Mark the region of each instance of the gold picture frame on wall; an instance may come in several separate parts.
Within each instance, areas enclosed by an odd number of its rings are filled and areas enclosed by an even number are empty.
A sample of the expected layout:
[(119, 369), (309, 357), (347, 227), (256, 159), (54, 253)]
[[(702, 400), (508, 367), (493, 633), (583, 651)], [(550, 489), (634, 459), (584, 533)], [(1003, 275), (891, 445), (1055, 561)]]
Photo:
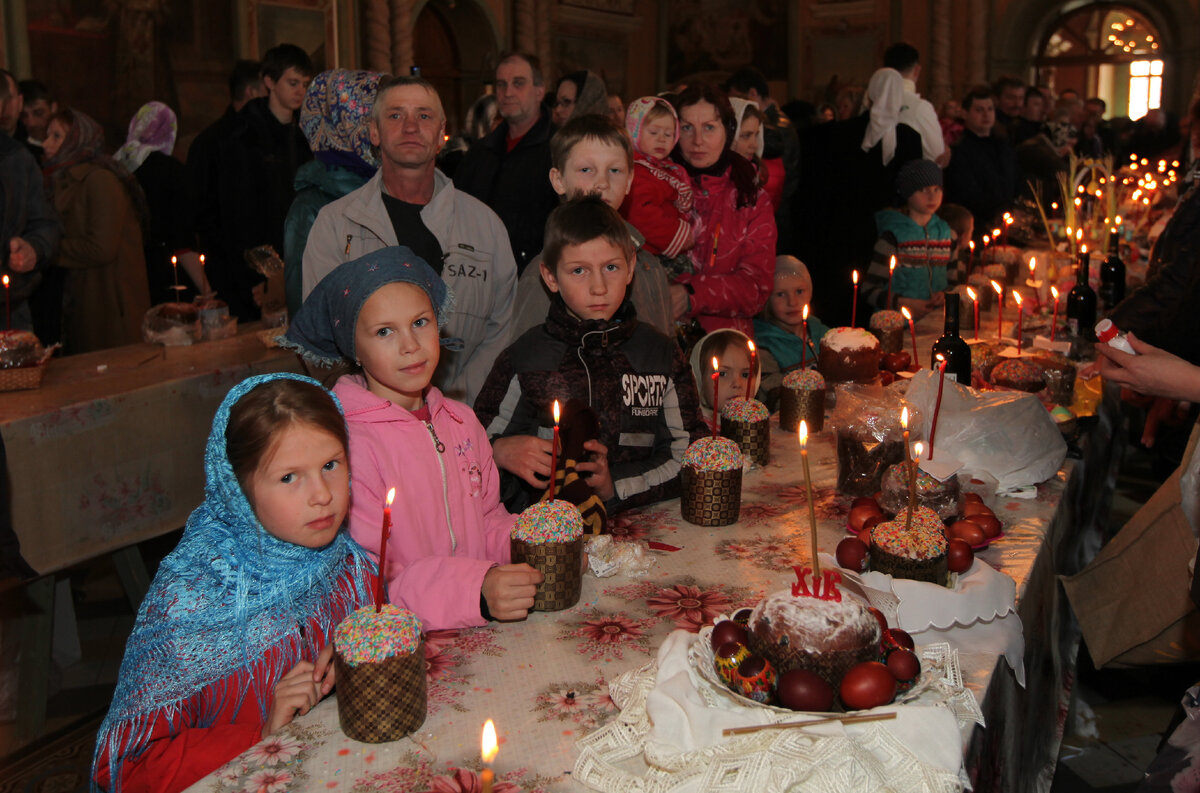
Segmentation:
[(336, 66), (339, 62), (339, 42), (336, 0), (244, 0), (244, 41), (247, 52), (257, 59), (270, 48), (286, 42), (299, 46), (309, 53), (317, 72)]

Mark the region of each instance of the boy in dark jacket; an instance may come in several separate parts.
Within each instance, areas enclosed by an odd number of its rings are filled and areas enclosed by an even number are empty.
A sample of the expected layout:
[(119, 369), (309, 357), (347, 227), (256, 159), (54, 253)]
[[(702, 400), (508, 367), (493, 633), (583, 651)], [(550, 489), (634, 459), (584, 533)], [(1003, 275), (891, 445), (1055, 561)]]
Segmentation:
[(553, 212), (548, 221), (540, 273), (554, 297), (545, 323), (526, 332), (498, 358), (476, 401), (475, 411), (491, 438), (508, 509), (517, 512), (539, 498), (548, 485), (551, 471), (552, 401), (577, 400), (590, 407), (598, 419), (599, 433), (582, 445), (589, 458), (574, 467), (605, 504), (608, 513), (678, 496), (680, 461), (690, 442), (705, 433), (698, 413), (698, 398), (690, 367), (673, 341), (639, 321), (626, 293), (632, 279), (635, 250), (625, 225), (617, 212), (595, 195), (568, 201)]

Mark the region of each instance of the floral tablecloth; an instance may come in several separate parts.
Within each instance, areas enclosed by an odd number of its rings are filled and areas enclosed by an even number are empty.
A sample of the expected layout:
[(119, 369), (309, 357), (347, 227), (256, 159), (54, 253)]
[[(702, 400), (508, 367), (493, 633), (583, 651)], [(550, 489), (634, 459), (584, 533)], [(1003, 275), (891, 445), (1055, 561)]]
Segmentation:
[[(657, 565), (642, 578), (585, 576), (581, 601), (562, 612), (532, 614), (527, 621), (429, 635), (427, 646), (429, 709), (425, 724), (409, 738), (391, 744), (367, 745), (350, 740), (339, 730), (335, 696), (191, 789), (204, 793), (342, 790), (354, 793), (464, 792), (480, 790), (480, 732), (485, 719), (495, 719), (501, 746), (496, 762), (497, 792), (583, 790), (571, 777), (578, 739), (611, 719), (617, 711), (608, 691), (610, 681), (653, 660), (664, 639), (676, 628), (694, 631), (720, 613), (728, 613), (796, 580), (791, 565), (810, 562), (807, 505), (795, 436), (779, 429), (773, 417), (772, 461), (745, 476), (740, 522), (727, 528), (700, 528), (682, 521), (677, 500), (616, 517), (611, 530), (619, 542), (653, 541), (679, 549), (655, 553)], [(1075, 519), (1081, 505), (1095, 502), (1095, 483), (1082, 481), (1096, 467), (1084, 456), (1038, 487), (1035, 499), (997, 499), (993, 505), (1005, 524), (1005, 537), (979, 555), (1016, 581), (1018, 609), (1026, 634), (1027, 687), (1018, 686), (1007, 663), (996, 655), (959, 647), (963, 679), (984, 710), (988, 728), (964, 728), (961, 736), (967, 771), (979, 789), (1033, 790), (1048, 787), (1061, 733), (1078, 635), (1064, 615), (1055, 575), (1091, 529)], [(830, 553), (843, 536), (850, 499), (835, 493), (834, 438), (828, 430), (811, 438), (810, 448), (821, 549)], [(1064, 501), (1069, 481), (1073, 496)]]

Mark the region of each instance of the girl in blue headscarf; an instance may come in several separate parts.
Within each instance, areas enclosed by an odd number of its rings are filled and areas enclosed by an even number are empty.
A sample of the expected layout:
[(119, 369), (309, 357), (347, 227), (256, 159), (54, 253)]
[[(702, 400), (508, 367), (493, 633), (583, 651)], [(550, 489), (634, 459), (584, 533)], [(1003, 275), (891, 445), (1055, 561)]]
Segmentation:
[(350, 501), (347, 434), (340, 403), (314, 380), (294, 374), (250, 377), (231, 390), (216, 413), (206, 449), (206, 500), (190, 517), (178, 547), (164, 559), (142, 605), (122, 663), (114, 701), (99, 732), (93, 766), (93, 788), (126, 792), (183, 790), (314, 706), (334, 685), (331, 632), (344, 616), (369, 602), (374, 565), (343, 528)]

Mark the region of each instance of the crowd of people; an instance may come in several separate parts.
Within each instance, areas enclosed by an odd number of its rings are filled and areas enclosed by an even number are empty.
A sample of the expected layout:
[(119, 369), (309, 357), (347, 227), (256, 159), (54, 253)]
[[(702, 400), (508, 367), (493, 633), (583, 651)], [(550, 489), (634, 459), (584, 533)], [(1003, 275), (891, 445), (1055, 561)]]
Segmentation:
[[(676, 496), (682, 454), (720, 407), (695, 387), (715, 375), (725, 398), (748, 390), (771, 402), (783, 374), (811, 360), (825, 327), (849, 324), (851, 270), (863, 273), (860, 313), (904, 307), (917, 317), (934, 310), (963, 274), (963, 250), (1034, 180), (1064, 169), (1068, 153), (1162, 153), (1176, 143), (1163, 112), (1126, 126), (1104, 120), (1105, 104), (1003, 78), (937, 111), (917, 91), (919, 52), (900, 42), (860, 92), (843, 88), (827, 106), (776, 103), (757, 69), (738, 69), (723, 86), (698, 81), (625, 103), (589, 70), (568, 74), (551, 89), (536, 57), (513, 52), (498, 59), (492, 92), (472, 105), (466, 128), (450, 138), (441, 97), (423, 78), (339, 69), (317, 73), (304, 50), (286, 43), (232, 70), (227, 112), (196, 136), (183, 164), (173, 156), (178, 122), (169, 106), (150, 101), (130, 121), (126, 141), (109, 156), (97, 121), (75, 108), (58, 106), (45, 86), (0, 72), (0, 170), (5, 273), (12, 277), (13, 322), (74, 353), (137, 342), (150, 305), (174, 299), (175, 261), (191, 293), (221, 298), (243, 322), (261, 316), (266, 278), (246, 262), (246, 250), (269, 245), (282, 256), (289, 325), (285, 341), (326, 377), (326, 384), (292, 376), (257, 378), (233, 389), (217, 414), (207, 451), (207, 494), (143, 605), (97, 750), (96, 781), (106, 789), (181, 790), (312, 705), (333, 685), (326, 638), (340, 617), (368, 600), (361, 573), (379, 556), (378, 507), (392, 485), (406, 524), (388, 543), (389, 599), (416, 611), (426, 629), (460, 628), (525, 617), (541, 574), (508, 558), (513, 514), (543, 498), (554, 480), (597, 532), (614, 512)], [(564, 403), (564, 453), (553, 468), (551, 401)], [(159, 685), (167, 663), (187, 674)]]

